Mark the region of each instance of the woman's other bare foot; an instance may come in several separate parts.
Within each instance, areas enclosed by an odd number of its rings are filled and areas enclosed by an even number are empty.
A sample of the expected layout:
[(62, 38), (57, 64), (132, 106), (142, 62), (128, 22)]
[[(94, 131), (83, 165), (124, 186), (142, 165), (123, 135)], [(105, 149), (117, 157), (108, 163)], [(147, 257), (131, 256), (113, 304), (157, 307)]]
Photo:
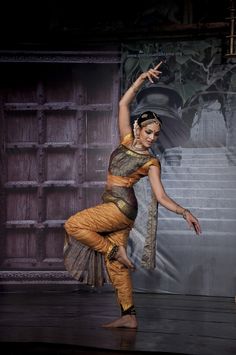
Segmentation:
[(121, 317), (112, 322), (102, 325), (102, 327), (107, 328), (128, 328), (132, 329), (137, 328), (138, 324), (137, 325), (137, 320), (135, 315), (128, 315), (130, 314), (122, 316)]
[(118, 250), (116, 254), (115, 259), (124, 265), (128, 268), (134, 271), (135, 269), (135, 267), (129, 259), (127, 255), (126, 250), (123, 246), (119, 246), (118, 249)]

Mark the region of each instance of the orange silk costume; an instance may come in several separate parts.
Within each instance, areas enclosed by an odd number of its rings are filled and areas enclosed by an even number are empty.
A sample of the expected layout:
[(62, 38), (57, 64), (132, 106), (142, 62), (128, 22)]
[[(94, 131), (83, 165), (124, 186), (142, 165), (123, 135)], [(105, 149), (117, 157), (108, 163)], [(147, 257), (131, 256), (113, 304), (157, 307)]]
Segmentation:
[[(141, 178), (148, 175), (149, 166), (154, 165), (160, 167), (159, 161), (153, 156), (139, 153), (134, 151), (129, 148), (133, 140), (132, 134), (125, 136), (121, 143), (113, 152), (110, 158), (106, 188), (102, 196), (103, 203), (79, 212), (69, 218), (64, 225), (66, 231), (66, 235), (64, 251), (64, 259), (66, 267), (73, 277), (90, 285), (100, 286), (105, 282), (111, 282), (116, 292), (117, 300), (123, 312), (129, 309), (133, 306), (133, 293), (130, 272), (124, 265), (115, 260), (109, 260), (108, 256), (115, 244), (127, 247), (128, 237), (137, 215), (138, 206), (133, 187), (134, 184)], [(146, 258), (149, 259), (150, 255), (147, 253)], [(147, 251), (151, 247), (147, 245)]]

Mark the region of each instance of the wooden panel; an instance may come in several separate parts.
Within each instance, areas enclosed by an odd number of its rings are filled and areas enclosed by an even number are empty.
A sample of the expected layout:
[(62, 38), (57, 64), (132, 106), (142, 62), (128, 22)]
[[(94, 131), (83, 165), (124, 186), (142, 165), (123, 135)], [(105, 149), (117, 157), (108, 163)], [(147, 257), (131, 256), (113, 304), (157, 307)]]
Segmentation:
[(75, 155), (73, 151), (72, 152), (48, 151), (45, 158), (46, 162), (46, 179), (49, 180), (75, 180), (77, 161), (76, 163)]
[(67, 191), (69, 190), (63, 190), (61, 191), (57, 189), (53, 189), (53, 190), (47, 192), (46, 197), (46, 220), (63, 220), (67, 219), (70, 215), (74, 214), (79, 208), (78, 205), (79, 205), (78, 200), (78, 194), (77, 190)]
[(37, 127), (38, 123), (37, 121), (35, 112), (29, 112), (23, 111), (25, 112), (6, 112), (5, 116), (6, 120), (7, 139), (6, 139), (8, 143), (17, 142), (37, 142), (38, 140), (38, 131)]
[(35, 151), (30, 151), (26, 152), (10, 151), (9, 153), (8, 151), (7, 173), (7, 181), (36, 181), (37, 179), (38, 172), (37, 165), (37, 156)]
[(76, 143), (77, 139), (76, 134), (77, 133), (76, 126), (76, 120), (75, 113), (70, 111), (66, 112), (55, 111), (53, 112), (46, 112), (46, 142), (69, 142)]
[[(59, 65), (54, 63), (53, 67), (49, 65), (50, 66), (46, 66), (42, 74), (44, 90), (44, 96), (45, 102), (55, 102), (72, 101), (72, 102), (76, 101), (76, 95), (77, 89), (76, 83), (73, 76), (73, 70), (72, 72), (73, 67), (72, 65), (68, 66)], [(81, 71), (80, 67), (79, 65), (77, 70)]]
[(10, 191), (7, 193), (6, 200), (6, 204), (7, 204), (6, 208), (7, 212), (7, 221), (12, 221), (16, 220), (20, 221), (31, 220), (36, 220), (37, 222), (38, 217), (38, 213), (37, 196), (35, 191), (25, 191), (19, 190), (21, 191)]
[(1, 85), (4, 90), (4, 102), (19, 102), (21, 103), (26, 102), (37, 102), (37, 96), (36, 92), (37, 82), (39, 74), (35, 66), (24, 64), (23, 63), (20, 65), (15, 64), (11, 65), (3, 65), (1, 72)]
[(87, 125), (86, 132), (87, 140), (87, 144), (100, 144), (105, 143), (110, 144), (112, 143), (111, 124), (112, 121), (111, 116), (111, 112), (103, 112), (99, 111), (101, 112), (88, 112), (87, 115)]
[(110, 150), (96, 148), (98, 149), (87, 149), (86, 156), (86, 171), (85, 180), (88, 181), (105, 181), (106, 179), (108, 165), (110, 153), (111, 153)]
[(85, 209), (86, 208), (102, 203), (102, 201), (101, 197), (104, 190), (104, 188), (100, 187), (90, 187), (88, 188), (84, 188), (83, 191), (82, 197)]
[(35, 258), (37, 254), (37, 245), (36, 236), (34, 232), (25, 230), (20, 231), (16, 231), (12, 230), (14, 231), (7, 231), (6, 246), (6, 258), (8, 259), (23, 258), (27, 260), (27, 258)]
[[(97, 64), (97, 65), (91, 64), (93, 65), (87, 65), (84, 71), (82, 79), (84, 81), (84, 85), (87, 89), (87, 103), (92, 104), (96, 104), (108, 102), (112, 102), (112, 90), (113, 82), (114, 66), (102, 65)], [(118, 71), (118, 66), (117, 69)]]
[(65, 234), (63, 230), (61, 228), (60, 230), (52, 229), (53, 230), (48, 230), (45, 234), (45, 257), (44, 262), (57, 263), (62, 263), (63, 253), (64, 238)]

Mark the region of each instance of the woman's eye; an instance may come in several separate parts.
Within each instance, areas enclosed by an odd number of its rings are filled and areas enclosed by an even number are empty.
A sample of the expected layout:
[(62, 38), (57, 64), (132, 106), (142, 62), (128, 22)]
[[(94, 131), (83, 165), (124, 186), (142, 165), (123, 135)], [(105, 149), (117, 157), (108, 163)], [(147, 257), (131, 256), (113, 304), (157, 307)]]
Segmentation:
[[(150, 131), (146, 130), (146, 132), (145, 130), (146, 134), (150, 135), (151, 133), (152, 135), (153, 131)], [(155, 132), (157, 133), (154, 133), (155, 137), (158, 137), (159, 136), (159, 132)]]

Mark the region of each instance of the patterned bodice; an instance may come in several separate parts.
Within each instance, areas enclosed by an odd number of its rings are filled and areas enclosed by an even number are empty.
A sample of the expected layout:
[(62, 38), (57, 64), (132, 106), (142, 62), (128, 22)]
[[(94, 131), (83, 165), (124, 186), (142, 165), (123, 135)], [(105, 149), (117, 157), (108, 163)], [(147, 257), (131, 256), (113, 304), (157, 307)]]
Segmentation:
[(150, 154), (146, 155), (133, 151), (129, 147), (133, 140), (133, 136), (130, 134), (125, 136), (118, 147), (112, 152), (109, 163), (108, 174), (106, 189), (102, 197), (104, 202), (114, 202), (128, 218), (135, 219), (137, 212), (137, 202), (134, 191), (133, 185), (143, 177), (148, 175), (148, 172), (151, 165), (160, 166), (159, 160)]

